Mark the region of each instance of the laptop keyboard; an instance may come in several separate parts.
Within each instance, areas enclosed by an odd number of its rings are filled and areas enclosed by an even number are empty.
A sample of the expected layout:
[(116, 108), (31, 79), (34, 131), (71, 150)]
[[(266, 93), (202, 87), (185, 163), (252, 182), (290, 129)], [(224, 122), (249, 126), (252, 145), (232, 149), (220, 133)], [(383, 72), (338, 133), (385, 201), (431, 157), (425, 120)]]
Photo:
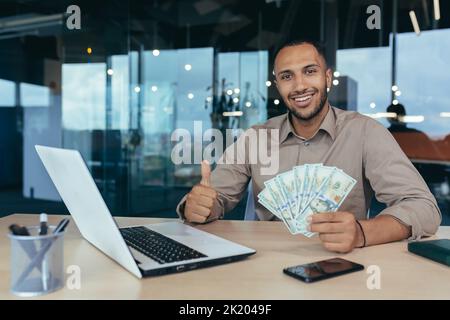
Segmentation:
[(124, 239), (128, 245), (136, 250), (161, 264), (181, 261), (205, 257), (207, 256), (191, 248), (165, 236), (157, 232), (151, 230), (145, 227), (131, 227), (129, 228), (121, 228), (120, 230)]

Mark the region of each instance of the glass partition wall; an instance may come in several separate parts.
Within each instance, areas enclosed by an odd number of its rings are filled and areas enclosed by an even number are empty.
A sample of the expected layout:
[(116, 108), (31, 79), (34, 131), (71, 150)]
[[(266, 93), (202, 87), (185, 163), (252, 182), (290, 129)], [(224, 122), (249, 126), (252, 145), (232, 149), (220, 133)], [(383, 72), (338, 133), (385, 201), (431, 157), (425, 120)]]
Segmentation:
[[(59, 1), (4, 1), (0, 5), (0, 215), (16, 212), (67, 212), (33, 149), (35, 144), (77, 149), (81, 152), (108, 206), (114, 215), (161, 217), (175, 217), (176, 203), (200, 178), (199, 165), (191, 163), (178, 163), (172, 159), (179, 142), (194, 161), (214, 139), (212, 132), (230, 132), (234, 135), (269, 118), (287, 112), (282, 100), (278, 95), (272, 74), (274, 54), (286, 40), (305, 38), (325, 43), (328, 63), (334, 72), (333, 86), (329, 94), (331, 104), (344, 109), (358, 111), (375, 118), (389, 128), (405, 152), (419, 170), (438, 200), (444, 216), (444, 225), (449, 223), (450, 99), (446, 88), (450, 79), (450, 61), (447, 55), (450, 43), (449, 3), (440, 1), (441, 17), (436, 19), (433, 1), (373, 1), (371, 9), (365, 1), (285, 0), (237, 1), (187, 0)], [(246, 200), (245, 196), (236, 209), (226, 217), (234, 220), (243, 218)], [(389, 105), (405, 107), (406, 113), (398, 122), (387, 109)], [(416, 33), (410, 15), (411, 10), (416, 14), (421, 33)], [(374, 201), (373, 215), (382, 209)]]

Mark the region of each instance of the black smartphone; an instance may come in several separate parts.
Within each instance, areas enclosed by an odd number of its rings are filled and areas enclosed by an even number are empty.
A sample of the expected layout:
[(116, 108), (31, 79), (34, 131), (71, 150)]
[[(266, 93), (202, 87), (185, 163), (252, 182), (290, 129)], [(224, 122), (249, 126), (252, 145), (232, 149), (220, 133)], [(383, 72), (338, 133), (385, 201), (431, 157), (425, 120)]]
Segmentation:
[(365, 266), (340, 258), (332, 258), (334, 259), (329, 259), (312, 263), (295, 266), (290, 267), (283, 269), (283, 272), (288, 275), (308, 283), (330, 278), (333, 277), (353, 272), (363, 270)]

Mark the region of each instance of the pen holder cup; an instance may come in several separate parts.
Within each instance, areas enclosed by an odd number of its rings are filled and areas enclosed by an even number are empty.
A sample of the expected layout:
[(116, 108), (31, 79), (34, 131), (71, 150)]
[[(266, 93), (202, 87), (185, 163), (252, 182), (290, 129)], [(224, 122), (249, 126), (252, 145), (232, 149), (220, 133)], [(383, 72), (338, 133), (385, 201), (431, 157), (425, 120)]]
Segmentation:
[(53, 235), (54, 226), (49, 226), (47, 235), (39, 235), (39, 227), (29, 227), (30, 236), (21, 236), (9, 234), (11, 242), (11, 268), (10, 289), (13, 294), (24, 297), (31, 297), (46, 294), (57, 290), (63, 287), (64, 283), (64, 263), (63, 259), (64, 245), (64, 231)]

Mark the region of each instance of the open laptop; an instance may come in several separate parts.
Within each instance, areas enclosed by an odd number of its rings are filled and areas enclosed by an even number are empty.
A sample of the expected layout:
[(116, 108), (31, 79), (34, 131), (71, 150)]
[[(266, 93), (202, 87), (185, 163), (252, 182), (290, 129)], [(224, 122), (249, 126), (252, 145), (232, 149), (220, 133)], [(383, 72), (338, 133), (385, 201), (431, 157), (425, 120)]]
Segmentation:
[(235, 261), (255, 253), (256, 251), (184, 224), (180, 221), (168, 222), (122, 228), (119, 229), (104, 201), (79, 151), (40, 146), (36, 146), (36, 150), (67, 208), (71, 214), (83, 237), (108, 256), (139, 278), (146, 276), (151, 276), (184, 271)]

